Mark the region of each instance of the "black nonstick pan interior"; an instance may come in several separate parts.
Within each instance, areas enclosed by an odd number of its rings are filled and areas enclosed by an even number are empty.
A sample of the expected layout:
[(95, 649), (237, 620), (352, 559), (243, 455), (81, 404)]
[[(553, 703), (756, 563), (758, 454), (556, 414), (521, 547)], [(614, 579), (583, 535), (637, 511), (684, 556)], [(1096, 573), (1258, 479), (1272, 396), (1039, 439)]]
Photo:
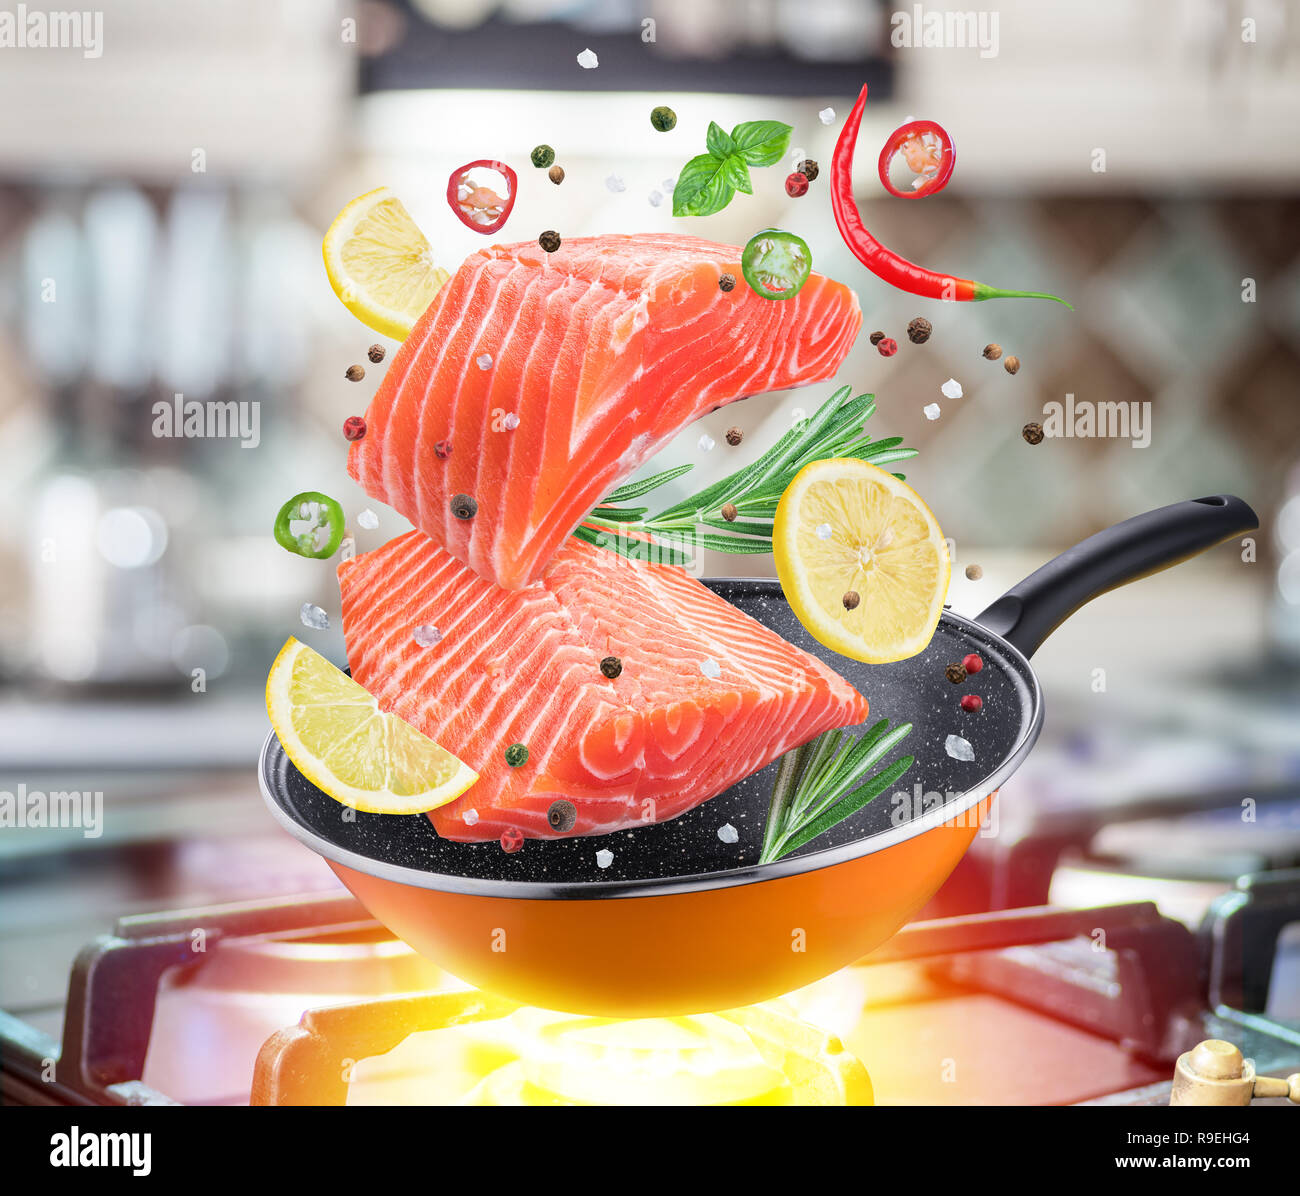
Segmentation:
[[(718, 578), (705, 583), (736, 607), (836, 669), (871, 702), (869, 724), (886, 717), (892, 726), (911, 721), (913, 730), (897, 751), (917, 760), (896, 786), (798, 854), (809, 855), (894, 830), (940, 803), (953, 804), (968, 792), (982, 797), (999, 783), (1031, 746), (1042, 718), (1037, 682), (1026, 659), (998, 636), (947, 610), (926, 652), (910, 659), (886, 665), (866, 665), (838, 655), (812, 638), (794, 616), (775, 581)], [(752, 867), (757, 861), (776, 766), (775, 762), (675, 820), (602, 836), (527, 841), (521, 851), (507, 855), (496, 841), (469, 844), (440, 839), (426, 817), (358, 813), (340, 805), (303, 778), (274, 741), (264, 761), (264, 782), (279, 806), (297, 823), (337, 847), (383, 863), (452, 877), (548, 884), (658, 880)], [(984, 669), (959, 686), (946, 679), (944, 669), (973, 651), (984, 659)], [(951, 757), (944, 748), (948, 735), (966, 738), (975, 753), (971, 763)], [(958, 706), (963, 693), (977, 693), (985, 702), (981, 713), (969, 714)], [(725, 843), (717, 833), (728, 822), (738, 831), (738, 842)], [(603, 848), (614, 852), (611, 865), (599, 868), (595, 853)]]

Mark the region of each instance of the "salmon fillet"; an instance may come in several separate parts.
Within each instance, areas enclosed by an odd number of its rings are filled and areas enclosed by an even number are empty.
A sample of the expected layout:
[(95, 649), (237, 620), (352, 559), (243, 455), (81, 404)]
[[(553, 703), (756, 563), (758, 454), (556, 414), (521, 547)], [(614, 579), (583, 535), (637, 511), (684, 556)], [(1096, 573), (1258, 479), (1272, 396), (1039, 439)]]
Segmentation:
[[(575, 803), (579, 820), (569, 834), (590, 835), (677, 817), (824, 730), (864, 721), (869, 703), (834, 671), (744, 614), (676, 567), (634, 562), (572, 538), (562, 547), (538, 584), (512, 592), (487, 582), (416, 530), (339, 565), (343, 624), (352, 675), (389, 711), (395, 712), (480, 772), (480, 780), (461, 797), (429, 814), (439, 834), (453, 840), (488, 840), (513, 827), (529, 837), (556, 837), (546, 814), (560, 796)], [(505, 749), (516, 742), (528, 747), (528, 762), (516, 769), (505, 764)], [(419, 647), (412, 635), (419, 626), (435, 626), (442, 637), (430, 647)], [(621, 658), (623, 672), (614, 680), (602, 675), (600, 661), (610, 655)]]
[[(347, 469), (369, 495), (395, 509), (480, 576), (513, 590), (534, 582), (587, 512), (684, 426), (720, 405), (754, 393), (810, 383), (833, 376), (862, 324), (857, 298), (849, 288), (815, 273), (789, 301), (764, 300), (742, 281), (729, 293), (717, 286), (724, 270), (740, 278), (741, 249), (673, 233), (577, 238), (550, 255), (534, 243), (492, 246), (469, 257), (439, 293), (396, 354), (365, 415), (367, 434), (351, 446)], [(449, 501), (460, 493), (477, 500), (477, 516), (464, 521), (452, 515)], [(441, 440), (451, 443), (451, 456), (442, 459), (434, 449)]]

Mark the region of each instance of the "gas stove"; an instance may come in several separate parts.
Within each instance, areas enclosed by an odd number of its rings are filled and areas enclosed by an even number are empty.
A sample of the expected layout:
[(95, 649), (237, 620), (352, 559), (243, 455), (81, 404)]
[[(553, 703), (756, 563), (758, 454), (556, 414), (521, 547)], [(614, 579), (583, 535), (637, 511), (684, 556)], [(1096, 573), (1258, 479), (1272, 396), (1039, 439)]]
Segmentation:
[[(619, 1022), (521, 1008), (470, 988), (409, 951), (345, 893), (322, 893), (126, 917), (79, 952), (68, 985), (61, 1040), (11, 1013), (0, 1013), (0, 1090), (6, 1103), (75, 1106), (161, 1104), (477, 1104), (720, 1103), (797, 1104), (1169, 1104), (1179, 1068), (1181, 1101), (1287, 1102), (1287, 1087), (1252, 1079), (1300, 1073), (1300, 987), (1277, 978), (1294, 975), (1300, 944), (1285, 928), (1300, 922), (1300, 869), (1246, 876), (1215, 898), (1194, 931), (1145, 902), (1077, 909), (1042, 906), (915, 921), (860, 963), (772, 1003), (695, 1017)], [(1193, 1049), (1206, 1039), (1228, 1044), (1217, 1055)]]

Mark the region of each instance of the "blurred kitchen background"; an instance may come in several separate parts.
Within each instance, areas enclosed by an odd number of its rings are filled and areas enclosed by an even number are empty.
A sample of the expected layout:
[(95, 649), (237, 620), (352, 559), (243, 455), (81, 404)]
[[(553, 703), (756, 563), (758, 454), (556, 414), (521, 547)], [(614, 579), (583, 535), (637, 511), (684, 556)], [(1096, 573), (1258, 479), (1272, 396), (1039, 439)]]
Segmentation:
[[(363, 411), (384, 370), (364, 358), (375, 339), (332, 295), (320, 261), (320, 236), (349, 198), (382, 184), (397, 191), (449, 269), (483, 242), (451, 216), (443, 196), (448, 172), (470, 158), (497, 157), (519, 166), (521, 195), (503, 239), (679, 228), (738, 244), (767, 224), (798, 231), (811, 245), (816, 267), (859, 291), (866, 327), (839, 380), (878, 395), (873, 430), (921, 448), (906, 470), (956, 544), (951, 603), (969, 615), (1070, 542), (1146, 508), (1207, 493), (1237, 492), (1261, 513), (1258, 535), (1094, 602), (1041, 649), (1049, 729), (1031, 762), (1001, 796), (999, 834), (981, 840), (935, 911), (1153, 898), (1190, 921), (1240, 873), (1300, 865), (1300, 10), (1279, 0), (999, 0), (993, 46), (891, 46), (891, 15), (913, 7), (869, 0), (241, 0), (117, 0), (103, 12), (103, 53), (0, 47), (0, 426), (7, 452), (0, 501), (0, 788), (102, 790), (103, 836), (72, 829), (0, 829), (0, 1007), (55, 1026), (74, 951), (120, 912), (332, 888), (325, 865), (273, 828), (257, 794), (253, 768), (267, 727), (260, 688), (276, 648), (294, 634), (343, 662), (333, 564), (289, 556), (271, 538), (273, 514), (292, 493), (317, 488), (341, 499), (362, 552), (406, 528), (346, 478), (342, 420)], [(1049, 290), (1075, 302), (944, 305), (895, 293), (852, 260), (831, 219), (826, 178), (835, 138), (863, 80), (873, 89), (859, 145), (857, 191), (868, 227), (912, 259), (1001, 286)], [(755, 192), (706, 220), (673, 220), (669, 180), (702, 147), (707, 124), (778, 118), (794, 126), (790, 163), (755, 173)], [(695, 462), (691, 489), (751, 458), (833, 387), (746, 400), (687, 429), (659, 463)], [(957, 144), (957, 171), (943, 195), (912, 203), (885, 197), (874, 174), (878, 146), (910, 115), (938, 119)], [(1070, 392), (1079, 400), (1151, 402), (1150, 447), (1115, 439), (1023, 441), (1020, 427)], [(153, 405), (178, 395), (258, 404), (260, 441), (155, 437)], [(788, 199), (782, 179), (803, 156), (822, 163), (807, 197)], [(556, 188), (526, 158), (537, 142), (553, 144), (567, 179)], [(980, 354), (991, 340), (1023, 362), (1015, 377)], [(660, 102), (677, 110), (678, 128), (663, 136), (646, 119)], [(900, 341), (897, 357), (881, 359), (865, 335), (877, 327)], [(928, 345), (909, 344), (904, 327), (917, 314), (935, 324)], [(298, 622), (304, 600), (333, 616), (324, 634)], [(375, 531), (355, 523), (366, 506), (380, 516)], [(939, 394), (949, 377), (965, 389), (956, 401)], [(723, 436), (733, 423), (747, 434), (737, 450)], [(344, 380), (351, 363), (366, 363), (364, 382)]]

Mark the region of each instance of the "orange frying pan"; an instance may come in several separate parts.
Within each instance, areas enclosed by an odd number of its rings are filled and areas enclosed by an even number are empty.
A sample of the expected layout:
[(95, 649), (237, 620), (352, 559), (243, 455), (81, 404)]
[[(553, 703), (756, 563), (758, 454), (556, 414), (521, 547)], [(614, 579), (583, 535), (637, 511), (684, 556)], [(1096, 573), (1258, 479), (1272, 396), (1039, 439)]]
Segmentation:
[[(440, 840), (426, 817), (357, 814), (317, 790), (297, 772), (272, 733), (264, 746), (258, 773), (271, 814), (292, 834), (318, 852), (373, 915), (419, 952), (473, 985), (520, 1002), (577, 1013), (635, 1018), (704, 1012), (766, 1000), (828, 975), (878, 947), (922, 907), (950, 874), (977, 832), (999, 787), (1027, 756), (1042, 727), (1044, 702), (1028, 658), (1055, 626), (1089, 599), (1259, 526), (1254, 512), (1240, 498), (1217, 496), (1178, 503), (1133, 518), (1091, 537), (1043, 566), (971, 621), (946, 610), (929, 647), (915, 658), (887, 665), (863, 665), (837, 656), (813, 641), (793, 617), (776, 582), (728, 579), (709, 582), (718, 593), (806, 650), (822, 656), (869, 697), (872, 718), (915, 724), (904, 748), (917, 759), (895, 794), (883, 794), (815, 843), (770, 865), (757, 861), (775, 763), (675, 820), (602, 837), (528, 841), (522, 851), (507, 855), (497, 843), (465, 844)], [(985, 664), (967, 687), (985, 700), (979, 715), (962, 712), (944, 667), (974, 651)], [(971, 744), (973, 760), (949, 753), (944, 743), (955, 733)], [(717, 832), (729, 822), (740, 840), (726, 843)], [(598, 850), (614, 857), (600, 868)]]

